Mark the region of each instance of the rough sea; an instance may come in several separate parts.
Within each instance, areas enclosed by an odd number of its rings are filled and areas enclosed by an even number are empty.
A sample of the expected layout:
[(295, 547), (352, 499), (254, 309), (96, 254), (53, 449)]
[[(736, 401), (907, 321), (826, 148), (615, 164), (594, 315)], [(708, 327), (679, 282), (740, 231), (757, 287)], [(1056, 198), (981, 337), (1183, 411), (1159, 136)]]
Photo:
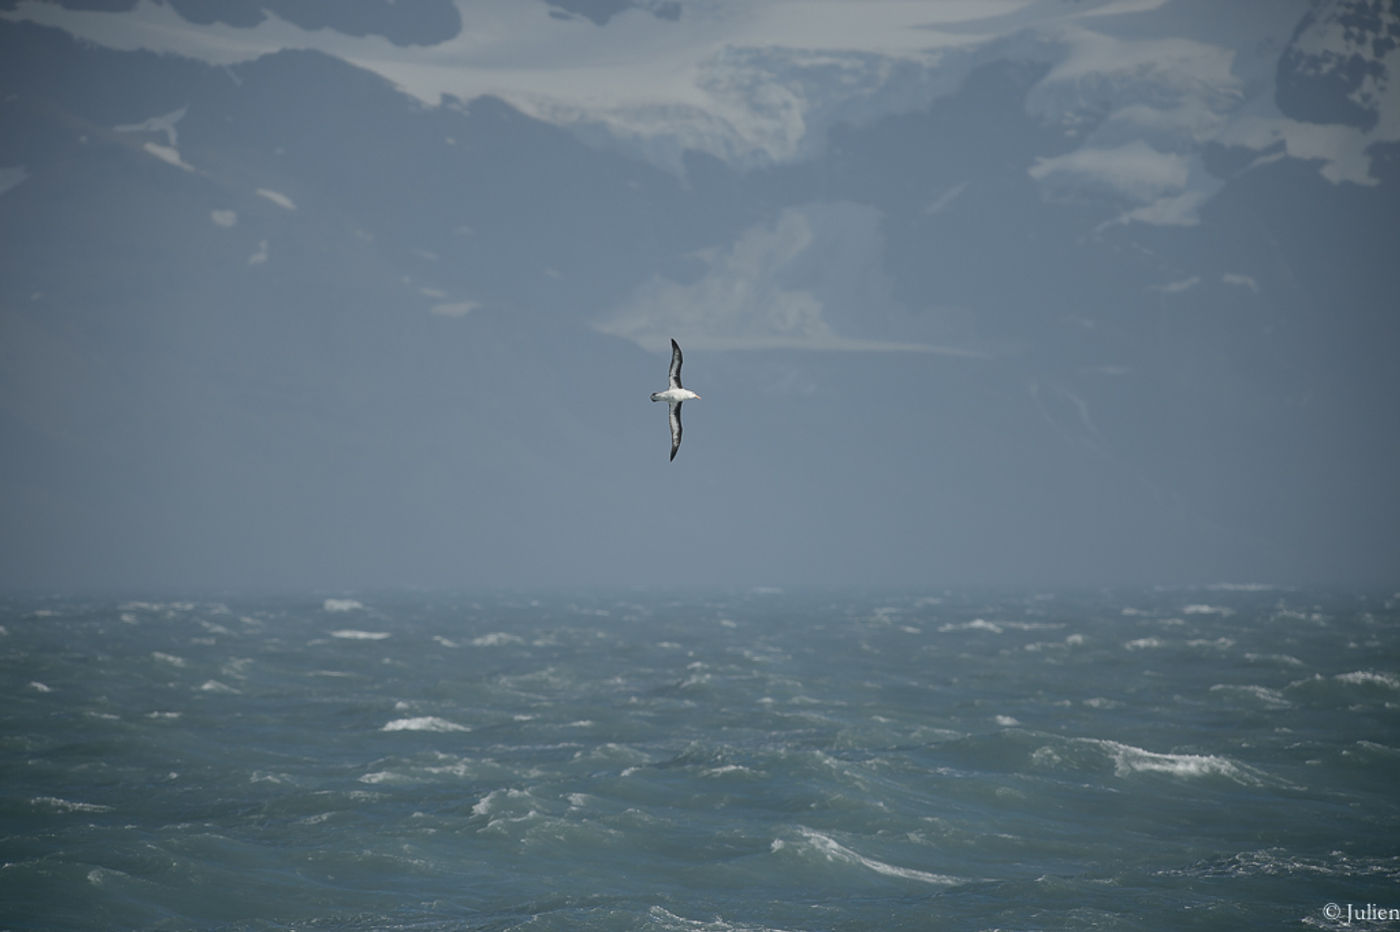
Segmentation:
[(0, 928), (59, 930), (867, 930), (1400, 929), (1400, 594), (1214, 587), (1073, 592), (931, 591), (784, 591), (325, 595), (195, 602), (8, 597), (0, 605)]

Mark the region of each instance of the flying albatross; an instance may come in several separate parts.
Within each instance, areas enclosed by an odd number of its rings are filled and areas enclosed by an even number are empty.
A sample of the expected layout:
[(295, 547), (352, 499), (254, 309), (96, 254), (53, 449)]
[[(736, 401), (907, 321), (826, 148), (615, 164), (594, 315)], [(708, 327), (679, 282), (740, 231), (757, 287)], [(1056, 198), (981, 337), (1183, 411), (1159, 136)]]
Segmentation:
[(671, 438), (671, 450), (670, 459), (674, 460), (682, 439), (681, 407), (683, 402), (702, 397), (694, 392), (683, 388), (681, 380), (681, 369), (683, 361), (682, 351), (673, 337), (671, 341), (672, 355), (669, 371), (669, 387), (665, 391), (652, 393), (650, 397), (653, 402), (662, 401), (667, 402), (669, 407), (669, 419)]

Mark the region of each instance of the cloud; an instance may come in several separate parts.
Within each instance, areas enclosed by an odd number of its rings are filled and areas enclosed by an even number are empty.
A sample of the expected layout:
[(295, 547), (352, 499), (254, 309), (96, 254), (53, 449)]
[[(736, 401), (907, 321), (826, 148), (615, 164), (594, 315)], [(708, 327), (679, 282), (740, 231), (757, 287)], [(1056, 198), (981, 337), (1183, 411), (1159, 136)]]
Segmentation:
[[(1385, 137), (1341, 124), (1323, 124), (1303, 122), (1281, 117), (1250, 117), (1235, 120), (1217, 139), (1223, 144), (1261, 151), (1272, 149), (1281, 143), (1286, 154), (1292, 158), (1321, 161), (1320, 174), (1335, 185), (1347, 182), (1364, 186), (1374, 186), (1380, 182), (1372, 173), (1372, 159), (1368, 149), (1374, 142)], [(1266, 156), (1255, 164), (1273, 160), (1278, 155)]]
[(9, 167), (0, 167), (0, 195), (24, 182), (29, 176), (25, 167), (21, 165)]
[(1166, 294), (1177, 294), (1195, 288), (1201, 284), (1201, 278), (1198, 276), (1192, 276), (1188, 278), (1159, 285), (1153, 285), (1149, 286), (1149, 290)]
[(1199, 156), (1160, 151), (1140, 139), (1112, 148), (1083, 148), (1058, 156), (1038, 159), (1027, 172), (1051, 191), (1114, 197), (1136, 205), (1101, 226), (1138, 222), (1162, 226), (1193, 226), (1199, 223), (1199, 211), (1224, 184), (1205, 170)]
[(940, 192), (924, 209), (924, 213), (928, 215), (934, 215), (942, 212), (966, 190), (969, 182), (963, 181)]
[(670, 335), (692, 345), (767, 346), (804, 345), (833, 339), (834, 334), (824, 318), (822, 304), (812, 292), (783, 283), (794, 263), (812, 248), (816, 236), (811, 215), (799, 208), (783, 209), (774, 223), (755, 226), (742, 233), (727, 249), (709, 251), (707, 272), (694, 283), (683, 284), (656, 275), (636, 289), (628, 302), (597, 324), (597, 329), (651, 347), (665, 346)]
[(1257, 294), (1261, 290), (1258, 282), (1251, 276), (1240, 273), (1226, 273), (1222, 275), (1222, 282), (1228, 285), (1247, 288), (1251, 291)]
[(1166, 196), (1178, 194), (1185, 187), (1189, 176), (1188, 158), (1184, 155), (1158, 151), (1139, 140), (1109, 149), (1085, 148), (1054, 157), (1038, 158), (1028, 172), (1036, 181), (1053, 183), (1058, 181), (1072, 184), (1077, 188), (1092, 188), (1118, 195), (1139, 203), (1152, 203)]
[(273, 190), (263, 188), (259, 188), (256, 193), (260, 196), (287, 210), (296, 210), (296, 206), (294, 202), (284, 194)]
[(1225, 46), (1185, 38), (1173, 37), (1133, 40), (1121, 39), (1093, 30), (1073, 26), (1046, 30), (1060, 42), (1065, 55), (1033, 89), (1026, 104), (1032, 114), (1061, 123), (1086, 110), (1110, 114), (1145, 100), (1153, 102), (1152, 110), (1177, 112), (1170, 119), (1196, 124), (1211, 111), (1221, 112), (1238, 104), (1242, 98), (1241, 81), (1233, 74), (1234, 52)]
[(1160, 198), (1152, 203), (1129, 211), (1120, 218), (1119, 222), (1135, 221), (1162, 226), (1193, 226), (1199, 224), (1199, 210), (1209, 199), (1212, 192), (1201, 190), (1189, 190), (1181, 194)]
[(434, 315), (453, 318), (466, 316), (481, 306), (476, 302), (467, 300), (463, 301), (439, 303), (432, 306), (429, 310)]
[(151, 142), (146, 142), (143, 146), (144, 151), (169, 164), (190, 172), (194, 171), (193, 167), (184, 161), (176, 149)]
[(888, 298), (881, 265), (882, 245), (878, 210), (853, 203), (827, 203), (783, 209), (772, 221), (747, 228), (729, 246), (709, 249), (693, 258), (706, 266), (699, 278), (683, 283), (658, 275), (639, 286), (623, 304), (595, 323), (596, 330), (632, 341), (649, 349), (664, 349), (672, 336), (689, 346), (717, 349), (909, 350), (979, 355), (897, 339), (865, 338), (851, 331), (868, 332), (895, 313)]
[(177, 148), (178, 144), (177, 124), (186, 114), (187, 108), (183, 107), (169, 113), (153, 117), (138, 123), (118, 125), (113, 128), (118, 132), (140, 132), (163, 133), (166, 137), (167, 145), (172, 149)]

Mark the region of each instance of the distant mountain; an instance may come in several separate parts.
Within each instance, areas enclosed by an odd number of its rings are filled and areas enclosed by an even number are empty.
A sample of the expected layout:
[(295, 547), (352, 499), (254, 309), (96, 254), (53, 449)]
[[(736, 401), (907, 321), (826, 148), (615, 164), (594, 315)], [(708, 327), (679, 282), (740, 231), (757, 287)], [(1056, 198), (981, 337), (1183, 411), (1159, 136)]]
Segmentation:
[[(280, 586), (465, 585), (484, 582), (1113, 582), (1389, 580), (1400, 561), (1400, 439), (1394, 424), (1400, 117), (1394, 90), (1400, 5), (1369, 2), (1030, 3), (980, 20), (921, 22), (911, 5), (874, 3), (829, 24), (798, 6), (712, 2), (232, 3), (0, 3), (0, 476), (0, 584), (59, 586)], [(668, 465), (665, 416), (645, 399), (663, 385), (669, 337), (687, 346), (688, 433), (677, 462)], [(695, 552), (689, 566), (657, 565), (673, 546)]]

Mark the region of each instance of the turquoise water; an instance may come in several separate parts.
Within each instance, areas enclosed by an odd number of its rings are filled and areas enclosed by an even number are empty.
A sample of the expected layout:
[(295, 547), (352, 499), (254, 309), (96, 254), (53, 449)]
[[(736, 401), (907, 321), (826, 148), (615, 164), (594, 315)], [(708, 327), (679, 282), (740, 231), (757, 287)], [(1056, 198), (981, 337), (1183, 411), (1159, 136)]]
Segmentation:
[(720, 930), (1400, 928), (1400, 920), (1352, 918), (1400, 908), (1400, 595), (1221, 587), (1103, 592), (687, 592), (400, 594), (182, 602), (11, 598), (0, 603), (0, 927), (8, 929), (609, 929)]

